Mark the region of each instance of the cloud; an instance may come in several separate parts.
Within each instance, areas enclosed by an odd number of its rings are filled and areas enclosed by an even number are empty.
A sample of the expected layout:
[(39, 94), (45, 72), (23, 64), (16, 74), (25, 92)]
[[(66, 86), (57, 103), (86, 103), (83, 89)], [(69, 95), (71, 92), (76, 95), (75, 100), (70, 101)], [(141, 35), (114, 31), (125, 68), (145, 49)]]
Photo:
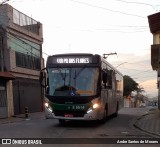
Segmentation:
[(151, 97), (156, 97), (158, 93), (157, 84), (157, 80), (155, 79), (150, 79), (145, 81), (139, 84), (142, 85), (146, 92), (146, 95), (153, 96)]

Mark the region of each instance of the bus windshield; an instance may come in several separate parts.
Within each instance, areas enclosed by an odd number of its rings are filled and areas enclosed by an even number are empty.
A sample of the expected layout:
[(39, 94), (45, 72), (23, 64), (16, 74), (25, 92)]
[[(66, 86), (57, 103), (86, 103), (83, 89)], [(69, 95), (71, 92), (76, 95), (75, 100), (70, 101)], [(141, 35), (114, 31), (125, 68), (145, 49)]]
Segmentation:
[(97, 90), (97, 86), (98, 82), (99, 72), (98, 68), (87, 67), (71, 68), (62, 68), (59, 67), (55, 68), (48, 68), (48, 94), (51, 96), (89, 96), (96, 95)]

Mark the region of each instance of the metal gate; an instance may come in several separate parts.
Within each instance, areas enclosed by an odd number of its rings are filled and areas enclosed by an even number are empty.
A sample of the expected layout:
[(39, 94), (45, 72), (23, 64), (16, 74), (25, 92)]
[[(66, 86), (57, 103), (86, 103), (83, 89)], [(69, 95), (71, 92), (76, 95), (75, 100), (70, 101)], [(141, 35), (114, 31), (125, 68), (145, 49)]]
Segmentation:
[(8, 117), (8, 113), (7, 102), (7, 94), (6, 85), (6, 81), (4, 81), (0, 80), (0, 118), (3, 118)]
[(15, 115), (24, 113), (25, 109), (25, 107), (28, 107), (29, 113), (38, 112), (39, 112), (43, 110), (42, 101), (43, 103), (41, 91), (41, 87), (38, 80), (23, 78), (16, 78), (13, 82), (13, 93), (14, 109), (14, 113)]

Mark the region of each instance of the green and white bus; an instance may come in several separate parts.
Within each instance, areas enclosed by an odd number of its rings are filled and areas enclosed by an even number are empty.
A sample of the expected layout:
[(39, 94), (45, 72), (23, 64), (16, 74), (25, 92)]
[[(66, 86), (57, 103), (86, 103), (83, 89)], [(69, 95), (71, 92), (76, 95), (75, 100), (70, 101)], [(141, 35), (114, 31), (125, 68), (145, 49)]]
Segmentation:
[(117, 116), (119, 108), (123, 105), (123, 75), (115, 68), (110, 64), (102, 57), (96, 54), (97, 55), (82, 53), (73, 53), (71, 54), (59, 54), (48, 57), (46, 64), (46, 68), (41, 71), (40, 76), (40, 80), (41, 84), (45, 87), (45, 118), (51, 118), (58, 119), (60, 123), (64, 123), (67, 120), (85, 120), (83, 121), (92, 120), (100, 120), (105, 123), (106, 118), (111, 115)]

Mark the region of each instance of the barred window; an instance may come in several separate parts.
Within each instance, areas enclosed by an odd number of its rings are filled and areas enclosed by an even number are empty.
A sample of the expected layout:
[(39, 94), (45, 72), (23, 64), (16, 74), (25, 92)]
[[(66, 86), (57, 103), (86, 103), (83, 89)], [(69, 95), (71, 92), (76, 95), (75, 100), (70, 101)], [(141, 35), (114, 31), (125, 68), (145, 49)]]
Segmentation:
[(41, 63), (40, 65), (41, 61), (40, 58), (37, 58), (33, 56), (25, 54), (19, 52), (15, 52), (16, 58), (16, 66), (26, 68), (33, 69), (37, 69), (37, 70), (41, 69)]

